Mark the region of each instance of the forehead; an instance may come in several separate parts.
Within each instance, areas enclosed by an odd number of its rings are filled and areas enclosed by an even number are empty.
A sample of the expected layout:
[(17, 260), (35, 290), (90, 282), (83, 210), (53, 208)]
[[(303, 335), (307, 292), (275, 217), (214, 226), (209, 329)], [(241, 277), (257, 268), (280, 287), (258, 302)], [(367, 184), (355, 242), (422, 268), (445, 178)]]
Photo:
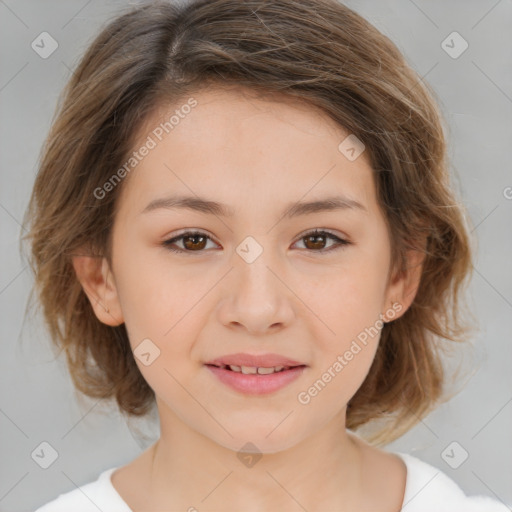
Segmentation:
[(297, 201), (306, 195), (312, 200), (317, 196), (341, 192), (362, 202), (371, 203), (374, 193), (371, 169), (364, 153), (354, 161), (349, 161), (337, 146), (350, 134), (321, 110), (305, 102), (280, 94), (264, 95), (242, 87), (204, 89), (183, 98), (171, 106), (162, 104), (146, 121), (134, 147), (135, 151), (150, 140), (153, 147), (137, 164), (123, 185), (121, 203), (130, 203), (130, 210), (140, 212), (148, 202), (166, 194), (184, 193), (212, 198), (236, 207), (251, 204)]

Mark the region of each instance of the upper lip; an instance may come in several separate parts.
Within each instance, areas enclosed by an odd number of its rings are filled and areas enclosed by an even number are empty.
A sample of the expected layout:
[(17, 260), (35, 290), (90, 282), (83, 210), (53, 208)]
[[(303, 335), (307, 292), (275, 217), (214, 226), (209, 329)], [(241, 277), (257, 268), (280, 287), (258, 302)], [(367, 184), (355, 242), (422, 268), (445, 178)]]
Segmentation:
[(206, 364), (218, 366), (228, 366), (232, 365), (236, 366), (257, 367), (271, 367), (282, 366), (286, 367), (301, 366), (305, 366), (305, 364), (280, 355), (271, 353), (259, 355), (255, 355), (244, 353), (236, 353), (223, 356), (207, 362)]

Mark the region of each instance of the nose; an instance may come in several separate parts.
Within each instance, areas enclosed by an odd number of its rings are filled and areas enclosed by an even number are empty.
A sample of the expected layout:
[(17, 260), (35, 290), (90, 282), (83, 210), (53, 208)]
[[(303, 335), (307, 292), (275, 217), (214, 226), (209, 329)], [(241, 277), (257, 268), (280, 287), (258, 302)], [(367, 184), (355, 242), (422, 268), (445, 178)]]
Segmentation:
[(276, 332), (290, 325), (295, 315), (293, 298), (294, 294), (286, 283), (286, 276), (280, 266), (269, 261), (265, 256), (265, 250), (254, 262), (248, 263), (235, 254), (233, 261), (234, 266), (225, 285), (225, 291), (221, 306), (218, 311), (220, 320), (224, 325), (232, 329), (242, 330), (252, 335), (258, 336)]

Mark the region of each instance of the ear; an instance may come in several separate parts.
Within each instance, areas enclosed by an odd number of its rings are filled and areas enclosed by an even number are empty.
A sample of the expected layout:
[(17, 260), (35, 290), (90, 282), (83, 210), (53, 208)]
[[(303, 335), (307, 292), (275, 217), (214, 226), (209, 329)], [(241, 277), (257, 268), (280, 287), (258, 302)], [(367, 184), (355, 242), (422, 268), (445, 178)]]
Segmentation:
[(98, 319), (103, 323), (112, 326), (117, 326), (123, 323), (124, 319), (120, 305), (118, 294), (113, 275), (110, 269), (107, 261), (105, 257), (76, 255), (72, 257), (72, 263), (76, 274), (87, 296)]
[(425, 254), (422, 250), (411, 249), (406, 252), (406, 260), (405, 269), (395, 269), (389, 280), (386, 295), (386, 301), (384, 306), (389, 313), (387, 316), (385, 310), (382, 314), (384, 322), (389, 322), (400, 317), (408, 310), (414, 299), (417, 293), (422, 275)]

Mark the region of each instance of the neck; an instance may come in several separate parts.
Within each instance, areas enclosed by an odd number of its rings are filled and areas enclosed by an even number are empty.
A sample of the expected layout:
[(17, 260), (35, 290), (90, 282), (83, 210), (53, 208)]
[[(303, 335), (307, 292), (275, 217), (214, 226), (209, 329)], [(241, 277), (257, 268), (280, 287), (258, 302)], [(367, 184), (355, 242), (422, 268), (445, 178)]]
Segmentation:
[(187, 426), (171, 413), (160, 415), (161, 437), (152, 447), (149, 492), (151, 503), (150, 509), (213, 510), (254, 512), (264, 510), (297, 511), (302, 510), (360, 510), (362, 491), (362, 458), (360, 442), (345, 430), (345, 414), (340, 414), (311, 436), (285, 450), (259, 454), (240, 454), (213, 441)]

